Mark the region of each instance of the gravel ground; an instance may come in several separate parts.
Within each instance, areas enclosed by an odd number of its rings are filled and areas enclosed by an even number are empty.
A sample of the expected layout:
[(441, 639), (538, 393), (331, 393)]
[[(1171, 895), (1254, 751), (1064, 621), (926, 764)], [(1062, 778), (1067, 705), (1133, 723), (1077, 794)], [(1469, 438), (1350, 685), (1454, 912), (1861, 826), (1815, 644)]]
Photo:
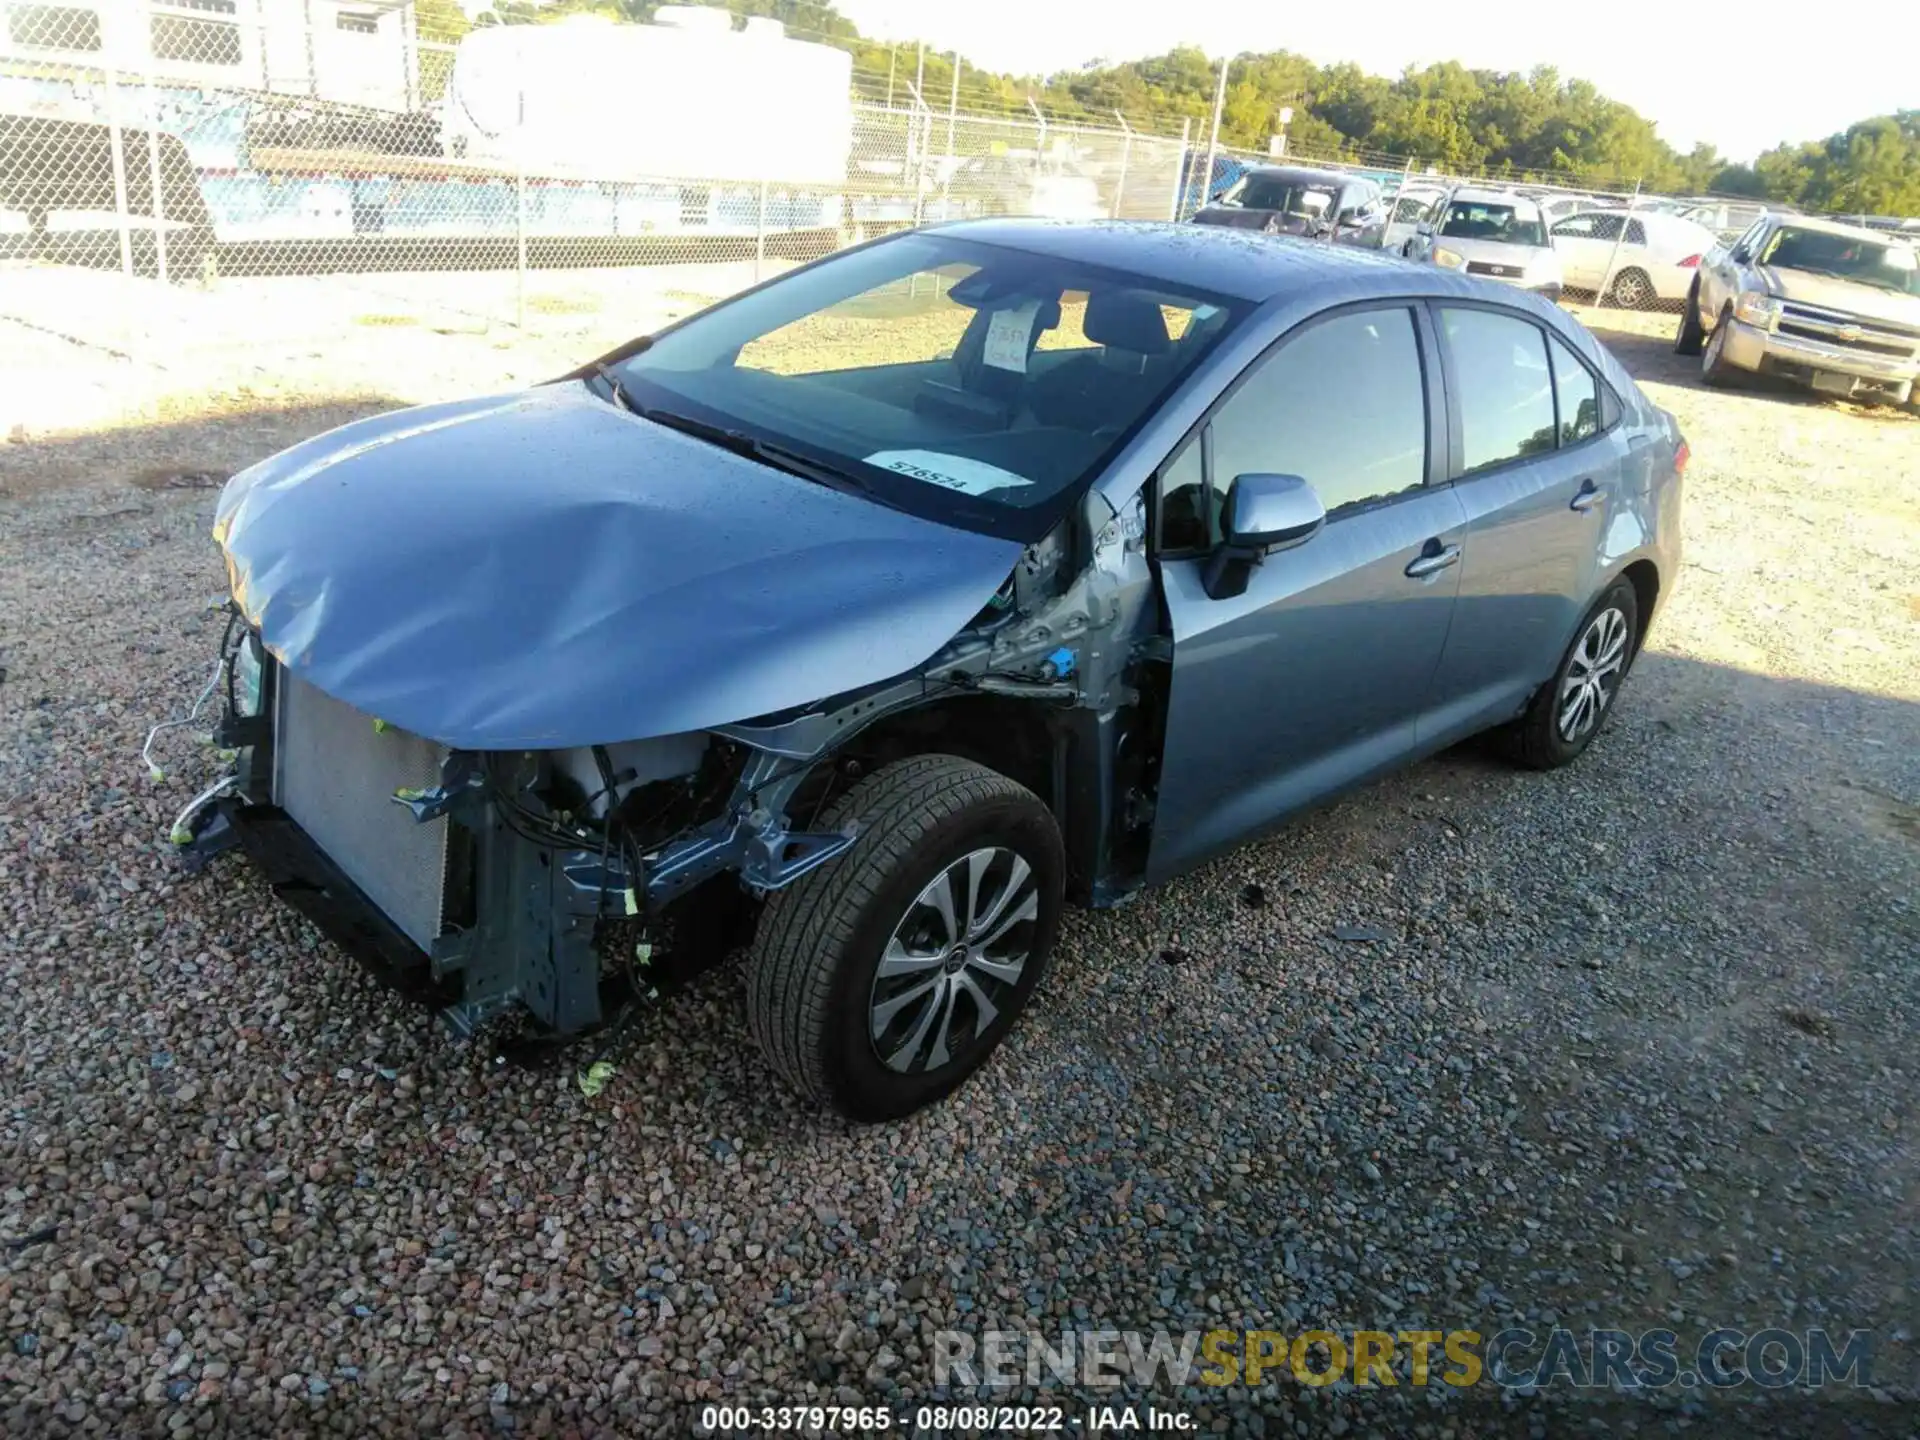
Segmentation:
[[(565, 1067), (501, 1068), (382, 993), (235, 863), (186, 878), (166, 853), (168, 820), (215, 763), (184, 738), (156, 787), (135, 759), (144, 726), (199, 688), (219, 630), (210, 492), (166, 477), (224, 471), (349, 414), (451, 383), (452, 348), (402, 386), (402, 362), (322, 393), (294, 383), (131, 428), (0, 445), (0, 987), (11, 1022), (0, 1060), (0, 1426), (353, 1432), (685, 1433), (690, 1399), (913, 1401), (932, 1395), (931, 1336), (940, 1329), (1426, 1328), (1873, 1328), (1878, 1388), (1742, 1416), (1746, 1434), (1907, 1433), (1920, 1380), (1909, 1336), (1920, 1288), (1915, 1090), (1920, 853), (1920, 422), (1771, 391), (1705, 392), (1666, 350), (1667, 322), (1606, 315), (1598, 326), (1692, 440), (1686, 570), (1605, 738), (1571, 771), (1522, 776), (1468, 746), (1416, 767), (1116, 912), (1069, 917), (1050, 981), (1005, 1050), (951, 1104), (898, 1126), (850, 1129), (790, 1102), (749, 1047), (737, 967), (676, 994), (619, 1040), (605, 1092), (587, 1100)], [(1219, 1432), (1433, 1434), (1562, 1431), (1602, 1413), (1559, 1392), (1494, 1401), (1339, 1386), (1164, 1395)], [(525, 345), (500, 358), (466, 340), (470, 388), (541, 374)], [(1676, 1393), (1606, 1418), (1650, 1433), (1697, 1407)]]

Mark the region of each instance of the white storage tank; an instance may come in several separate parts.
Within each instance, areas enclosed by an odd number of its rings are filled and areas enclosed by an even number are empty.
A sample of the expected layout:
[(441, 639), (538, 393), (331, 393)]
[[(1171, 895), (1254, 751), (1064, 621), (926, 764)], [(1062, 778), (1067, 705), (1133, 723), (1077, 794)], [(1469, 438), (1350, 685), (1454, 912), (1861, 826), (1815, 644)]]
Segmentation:
[(449, 154), (544, 175), (620, 180), (652, 179), (838, 186), (844, 183), (852, 130), (851, 55), (837, 48), (789, 39), (775, 22), (736, 31), (727, 11), (677, 5), (656, 11), (656, 24), (630, 25), (587, 14), (550, 24), (503, 26), (474, 31), (458, 43), (448, 89), (443, 132)]

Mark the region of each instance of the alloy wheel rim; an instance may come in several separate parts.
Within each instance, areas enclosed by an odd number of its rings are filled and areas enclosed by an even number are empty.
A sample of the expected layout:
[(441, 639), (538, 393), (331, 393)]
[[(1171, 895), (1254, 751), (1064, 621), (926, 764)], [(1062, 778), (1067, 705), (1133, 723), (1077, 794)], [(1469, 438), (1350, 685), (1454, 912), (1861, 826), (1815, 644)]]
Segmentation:
[(876, 970), (869, 995), (869, 1038), (877, 1057), (890, 1069), (906, 1075), (938, 1070), (976, 1046), (1006, 1008), (1031, 962), (1033, 933), (1039, 915), (1037, 879), (1025, 859), (1006, 847), (983, 847), (950, 863), (923, 888), (893, 929)]
[(1560, 685), (1555, 706), (1557, 731), (1564, 743), (1577, 743), (1591, 734), (1610, 705), (1623, 673), (1628, 649), (1628, 623), (1623, 611), (1610, 606), (1594, 618), (1577, 642)]
[(1630, 273), (1621, 277), (1616, 283), (1616, 289), (1619, 302), (1626, 308), (1637, 308), (1645, 302), (1646, 294), (1644, 282), (1636, 273)]

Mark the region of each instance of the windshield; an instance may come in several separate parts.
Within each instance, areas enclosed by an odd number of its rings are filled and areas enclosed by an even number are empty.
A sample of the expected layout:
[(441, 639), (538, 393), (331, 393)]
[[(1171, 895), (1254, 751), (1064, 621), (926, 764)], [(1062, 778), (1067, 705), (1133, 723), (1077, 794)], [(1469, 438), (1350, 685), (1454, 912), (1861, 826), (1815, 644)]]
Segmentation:
[(1277, 211), (1294, 218), (1307, 219), (1317, 218), (1329, 211), (1335, 201), (1333, 191), (1327, 187), (1304, 184), (1283, 177), (1254, 173), (1245, 176), (1223, 196), (1220, 203), (1241, 208)]
[(1905, 244), (1888, 244), (1842, 234), (1785, 225), (1771, 237), (1758, 263), (1833, 276), (1901, 293), (1920, 295), (1920, 269), (1916, 269), (1916, 251)]
[(1146, 277), (924, 231), (834, 257), (693, 317), (610, 370), (639, 413), (694, 420), (800, 456), (888, 505), (961, 527), (1033, 541), (1053, 527), (1068, 500), (1142, 424), (1187, 371), (1251, 308), (1244, 302), (1171, 288)]
[(1543, 226), (1538, 219), (1521, 216), (1511, 205), (1456, 200), (1450, 204), (1440, 233), (1444, 236), (1465, 239), (1474, 239), (1534, 247), (1546, 246)]

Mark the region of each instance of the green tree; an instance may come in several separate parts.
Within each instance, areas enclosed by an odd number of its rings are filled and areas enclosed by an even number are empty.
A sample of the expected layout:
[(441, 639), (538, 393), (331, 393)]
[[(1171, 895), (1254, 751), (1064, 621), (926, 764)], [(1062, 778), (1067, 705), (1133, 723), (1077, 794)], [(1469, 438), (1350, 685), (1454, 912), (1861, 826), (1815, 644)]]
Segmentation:
[[(1394, 80), (1370, 74), (1349, 63), (1322, 67), (1295, 53), (1237, 55), (1230, 63), (1220, 138), (1229, 146), (1265, 151), (1282, 107), (1291, 107), (1290, 150), (1304, 156), (1369, 155), (1471, 173), (1558, 178), (1571, 183), (1683, 193), (1710, 191), (1765, 198), (1815, 209), (1920, 214), (1920, 110), (1866, 119), (1823, 141), (1778, 146), (1743, 166), (1702, 144), (1682, 155), (1665, 142), (1646, 116), (1545, 65), (1523, 73), (1469, 69), (1454, 61), (1409, 68)], [(1177, 133), (1184, 120), (1202, 138), (1211, 120), (1218, 67), (1203, 51), (1189, 46), (1121, 64), (1096, 63), (1044, 78), (991, 73), (963, 62), (959, 100), (964, 110), (1021, 111), (1031, 98), (1053, 114), (1104, 121), (1118, 111), (1134, 124)], [(722, 0), (734, 17), (771, 16), (799, 37), (848, 49), (864, 93), (873, 94), (891, 78), (900, 103), (905, 103), (905, 83), (920, 66), (916, 46), (871, 42), (827, 0)], [(538, 22), (583, 9), (634, 21), (650, 20), (663, 0), (494, 0), (493, 23)], [(424, 38), (453, 40), (468, 27), (456, 0), (415, 0)], [(952, 92), (953, 60), (930, 49), (925, 54), (925, 100), (937, 110)]]

